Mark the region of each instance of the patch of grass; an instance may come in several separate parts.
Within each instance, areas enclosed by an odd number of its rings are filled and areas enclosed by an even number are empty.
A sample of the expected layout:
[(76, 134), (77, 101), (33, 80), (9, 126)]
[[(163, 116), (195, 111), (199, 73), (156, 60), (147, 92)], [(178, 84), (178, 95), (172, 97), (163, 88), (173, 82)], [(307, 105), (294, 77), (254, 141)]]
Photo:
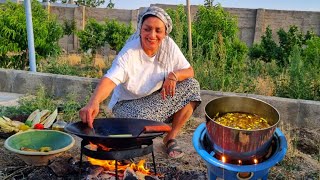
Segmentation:
[(316, 172), (312, 172), (305, 177), (303, 178), (306, 179), (316, 179), (314, 180), (319, 179), (320, 179), (320, 172), (318, 171)]
[(54, 99), (47, 94), (44, 88), (45, 87), (40, 87), (37, 91), (35, 95), (27, 95), (23, 97), (19, 100), (19, 106), (7, 107), (0, 107), (0, 116), (14, 117), (15, 116), (27, 116), (37, 109), (43, 110), (44, 109), (48, 109), (52, 111), (56, 108), (56, 103)]
[(83, 55), (77, 55), (73, 54), (73, 55), (66, 56), (62, 56), (58, 58), (53, 58), (45, 59), (41, 60), (39, 69), (41, 72), (57, 74), (76, 76), (92, 78), (100, 78), (105, 70), (105, 69), (110, 67), (110, 65), (104, 65), (106, 64), (104, 58), (96, 58), (90, 57)]
[(76, 96), (73, 94), (70, 94), (69, 96), (68, 94), (62, 106), (60, 103), (59, 107), (60, 105), (62, 108), (62, 120), (71, 122), (75, 121), (79, 121), (80, 120), (79, 113), (78, 113), (81, 108), (85, 105), (84, 103), (80, 103), (76, 100)]
[(298, 165), (300, 164), (294, 163), (296, 162), (295, 158), (286, 158), (284, 159), (278, 164), (282, 167), (287, 171), (300, 171), (301, 169), (302, 168)]
[(267, 77), (258, 77), (254, 80), (255, 90), (255, 94), (258, 94), (268, 96), (273, 96), (274, 94), (275, 88), (275, 84), (273, 82), (272, 78), (269, 76), (265, 76)]
[(19, 116), (29, 116), (34, 110), (38, 109), (42, 110), (47, 109), (53, 111), (58, 107), (62, 107), (62, 110), (61, 119), (67, 122), (78, 121), (80, 120), (78, 113), (80, 109), (80, 108), (84, 106), (86, 102), (80, 102), (77, 100), (75, 95), (71, 94), (67, 95), (65, 99), (59, 99), (49, 95), (43, 87), (40, 87), (37, 91), (35, 95), (28, 95), (24, 97), (22, 97), (19, 101), (19, 106), (7, 107), (0, 107), (0, 116), (14, 117)]

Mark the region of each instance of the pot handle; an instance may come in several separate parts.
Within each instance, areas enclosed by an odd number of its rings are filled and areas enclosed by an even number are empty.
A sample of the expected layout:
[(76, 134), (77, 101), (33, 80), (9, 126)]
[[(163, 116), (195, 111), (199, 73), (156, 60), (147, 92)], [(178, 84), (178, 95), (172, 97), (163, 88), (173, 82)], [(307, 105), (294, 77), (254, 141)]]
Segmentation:
[(171, 131), (172, 127), (171, 129), (171, 126), (167, 125), (160, 125), (156, 126), (145, 126), (143, 130), (144, 133), (152, 133), (163, 132), (167, 132)]

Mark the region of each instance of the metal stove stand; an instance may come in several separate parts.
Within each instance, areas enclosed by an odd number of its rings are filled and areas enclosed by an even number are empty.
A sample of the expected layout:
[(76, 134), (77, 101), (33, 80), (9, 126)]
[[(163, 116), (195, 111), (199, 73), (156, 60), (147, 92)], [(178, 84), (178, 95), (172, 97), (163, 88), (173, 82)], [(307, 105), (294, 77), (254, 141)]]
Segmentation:
[(115, 169), (116, 179), (118, 180), (118, 164), (117, 166), (118, 161), (131, 159), (137, 157), (143, 156), (151, 153), (152, 155), (152, 159), (153, 163), (154, 173), (157, 174), (156, 168), (155, 159), (153, 148), (153, 141), (151, 140), (147, 142), (146, 142), (142, 145), (136, 146), (129, 148), (113, 149), (109, 151), (106, 151), (98, 148), (97, 152), (84, 147), (91, 143), (90, 142), (86, 140), (82, 140), (81, 143), (80, 161), (79, 165), (80, 173), (79, 173), (81, 178), (82, 160), (82, 158), (83, 154), (87, 156), (95, 159), (104, 160), (115, 160)]

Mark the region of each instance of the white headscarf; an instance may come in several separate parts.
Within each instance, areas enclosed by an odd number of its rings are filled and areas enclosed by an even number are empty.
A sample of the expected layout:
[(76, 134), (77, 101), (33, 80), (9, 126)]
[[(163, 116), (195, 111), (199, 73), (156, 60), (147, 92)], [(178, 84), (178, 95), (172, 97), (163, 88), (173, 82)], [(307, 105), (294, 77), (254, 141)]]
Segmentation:
[(139, 38), (140, 38), (140, 32), (141, 30), (143, 17), (147, 15), (153, 15), (159, 18), (165, 24), (167, 36), (172, 30), (172, 21), (170, 17), (162, 8), (156, 6), (152, 6), (147, 8), (146, 8), (142, 11), (139, 13), (138, 18), (137, 28), (135, 33), (131, 35), (131, 37), (126, 41), (128, 42), (134, 39)]
[(140, 32), (141, 30), (143, 17), (147, 15), (153, 15), (157, 17), (161, 20), (162, 20), (165, 25), (166, 29), (166, 32), (167, 36), (163, 39), (156, 56), (156, 60), (166, 69), (168, 68), (168, 63), (166, 62), (170, 60), (169, 48), (170, 49), (171, 47), (169, 34), (172, 30), (173, 24), (172, 25), (172, 20), (168, 14), (161, 8), (156, 6), (153, 6), (146, 8), (141, 12), (139, 13), (138, 18), (138, 22), (136, 32), (130, 36), (130, 38), (126, 41), (128, 42), (135, 39), (140, 38)]

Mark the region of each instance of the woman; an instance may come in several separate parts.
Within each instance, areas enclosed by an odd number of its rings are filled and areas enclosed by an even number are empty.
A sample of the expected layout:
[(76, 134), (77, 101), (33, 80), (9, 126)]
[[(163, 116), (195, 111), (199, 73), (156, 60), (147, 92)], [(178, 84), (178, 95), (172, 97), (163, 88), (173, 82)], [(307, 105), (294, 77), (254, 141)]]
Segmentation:
[(91, 98), (88, 104), (80, 110), (80, 116), (83, 122), (92, 128), (92, 124), (99, 111), (99, 104), (109, 96), (113, 90), (113, 94), (109, 103), (109, 107), (117, 118), (136, 118), (167, 122), (172, 121), (172, 130), (164, 137), (163, 142), (166, 146), (169, 157), (176, 158), (183, 156), (183, 154), (175, 139), (182, 127), (191, 116), (194, 110), (201, 101), (199, 83), (193, 78), (194, 74), (193, 69), (182, 53), (179, 48), (168, 35), (172, 29), (172, 21), (168, 14), (162, 9), (153, 5), (139, 14), (137, 30), (129, 39), (123, 48), (113, 62), (112, 66), (100, 81)]

